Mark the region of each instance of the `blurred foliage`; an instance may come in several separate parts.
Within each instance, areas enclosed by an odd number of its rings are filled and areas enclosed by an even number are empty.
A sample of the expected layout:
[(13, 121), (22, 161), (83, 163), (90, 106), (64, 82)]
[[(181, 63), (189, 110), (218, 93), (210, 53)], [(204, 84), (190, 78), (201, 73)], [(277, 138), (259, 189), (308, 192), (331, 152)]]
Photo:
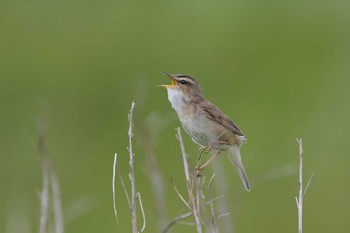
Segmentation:
[[(185, 208), (171, 187), (168, 177), (172, 175), (180, 189), (184, 190), (183, 167), (174, 129), (179, 123), (167, 100), (165, 91), (155, 85), (169, 82), (159, 72), (191, 74), (199, 80), (207, 97), (216, 104), (240, 126), (249, 141), (242, 149), (243, 159), (253, 187), (250, 193), (244, 192), (237, 175), (224, 156), (220, 158), (224, 164), (227, 181), (227, 198), (232, 215), (228, 217), (233, 223), (236, 232), (297, 232), (297, 212), (294, 197), (297, 193), (297, 175), (298, 149), (296, 137), (303, 137), (305, 156), (305, 179), (315, 172), (313, 181), (305, 197), (304, 232), (350, 232), (347, 216), (350, 205), (349, 141), (350, 31), (349, 1), (342, 0), (328, 1), (275, 1), (208, 1), (40, 1), (5, 1), (0, 2), (0, 152), (1, 158), (0, 181), (0, 232), (37, 232), (39, 219), (39, 193), (41, 186), (40, 167), (36, 145), (37, 130), (36, 119), (42, 110), (48, 113), (50, 121), (47, 137), (47, 147), (61, 185), (66, 232), (131, 232), (130, 217), (124, 193), (118, 193), (119, 226), (115, 224), (112, 205), (111, 182), (114, 151), (119, 153), (119, 165), (126, 180), (128, 171), (127, 140), (127, 114), (132, 99), (136, 100), (135, 119), (136, 185), (142, 196), (148, 221), (146, 232), (157, 232), (157, 218), (154, 210), (155, 202), (148, 177), (143, 129), (150, 116), (158, 116), (164, 124), (155, 132), (149, 132), (154, 141), (154, 149), (165, 184), (168, 221), (183, 212)], [(185, 136), (188, 153), (195, 157), (198, 147)], [(177, 225), (172, 232), (194, 232), (194, 227)]]

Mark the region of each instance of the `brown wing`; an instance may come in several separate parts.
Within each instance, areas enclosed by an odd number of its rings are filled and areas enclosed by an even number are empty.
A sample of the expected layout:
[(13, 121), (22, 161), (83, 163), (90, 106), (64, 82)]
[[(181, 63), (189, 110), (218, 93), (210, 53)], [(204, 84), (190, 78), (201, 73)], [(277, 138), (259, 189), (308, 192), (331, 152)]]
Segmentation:
[(203, 101), (200, 106), (205, 113), (206, 113), (208, 118), (213, 120), (227, 128), (237, 135), (243, 136), (243, 134), (237, 125), (227, 116), (219, 109), (214, 105), (211, 103), (207, 101)]

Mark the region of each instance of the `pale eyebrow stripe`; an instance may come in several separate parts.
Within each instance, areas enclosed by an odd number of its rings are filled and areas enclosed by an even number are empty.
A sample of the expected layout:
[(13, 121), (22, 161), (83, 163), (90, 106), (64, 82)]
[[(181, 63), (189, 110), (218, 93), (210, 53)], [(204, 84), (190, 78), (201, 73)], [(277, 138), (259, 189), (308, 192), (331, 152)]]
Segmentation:
[(194, 82), (194, 79), (191, 77), (187, 75), (181, 74), (182, 75), (177, 75), (177, 77), (181, 78), (185, 78), (189, 79), (189, 80)]

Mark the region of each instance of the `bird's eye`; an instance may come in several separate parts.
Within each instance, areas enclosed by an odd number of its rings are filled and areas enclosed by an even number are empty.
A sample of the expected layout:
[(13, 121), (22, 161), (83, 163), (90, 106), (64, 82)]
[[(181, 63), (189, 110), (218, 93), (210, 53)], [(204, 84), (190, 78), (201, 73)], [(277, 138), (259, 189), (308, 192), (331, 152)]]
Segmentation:
[(186, 84), (188, 82), (185, 80), (180, 80), (181, 85), (182, 84)]

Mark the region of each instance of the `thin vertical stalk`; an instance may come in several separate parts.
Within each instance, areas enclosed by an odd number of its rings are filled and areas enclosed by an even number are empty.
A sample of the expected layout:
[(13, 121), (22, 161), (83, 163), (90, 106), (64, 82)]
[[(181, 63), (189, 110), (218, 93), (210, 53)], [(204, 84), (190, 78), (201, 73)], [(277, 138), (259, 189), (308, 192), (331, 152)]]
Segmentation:
[(130, 109), (128, 117), (129, 119), (129, 129), (128, 133), (129, 139), (129, 145), (128, 150), (129, 148), (129, 161), (130, 171), (129, 176), (131, 184), (131, 207), (132, 221), (132, 225), (133, 233), (137, 233), (138, 232), (137, 227), (137, 222), (136, 203), (136, 189), (134, 175), (134, 157), (132, 141), (133, 135), (133, 112), (135, 105), (134, 101), (133, 101)]
[(302, 233), (303, 229), (302, 226), (303, 222), (302, 224), (303, 217), (302, 219), (303, 211), (303, 153), (302, 140), (300, 137), (299, 141), (297, 138), (297, 141), (299, 145), (299, 194), (297, 198), (296, 196), (296, 200), (298, 211), (298, 233)]
[(196, 225), (197, 231), (197, 233), (202, 233), (202, 228), (200, 216), (200, 212), (197, 210), (194, 197), (193, 194), (193, 189), (191, 181), (189, 169), (188, 165), (187, 156), (184, 146), (181, 134), (181, 132), (180, 128), (177, 128), (177, 138), (180, 144), (181, 151), (183, 160), (185, 174), (187, 187), (189, 198), (190, 207), (191, 207), (192, 214), (194, 217)]

